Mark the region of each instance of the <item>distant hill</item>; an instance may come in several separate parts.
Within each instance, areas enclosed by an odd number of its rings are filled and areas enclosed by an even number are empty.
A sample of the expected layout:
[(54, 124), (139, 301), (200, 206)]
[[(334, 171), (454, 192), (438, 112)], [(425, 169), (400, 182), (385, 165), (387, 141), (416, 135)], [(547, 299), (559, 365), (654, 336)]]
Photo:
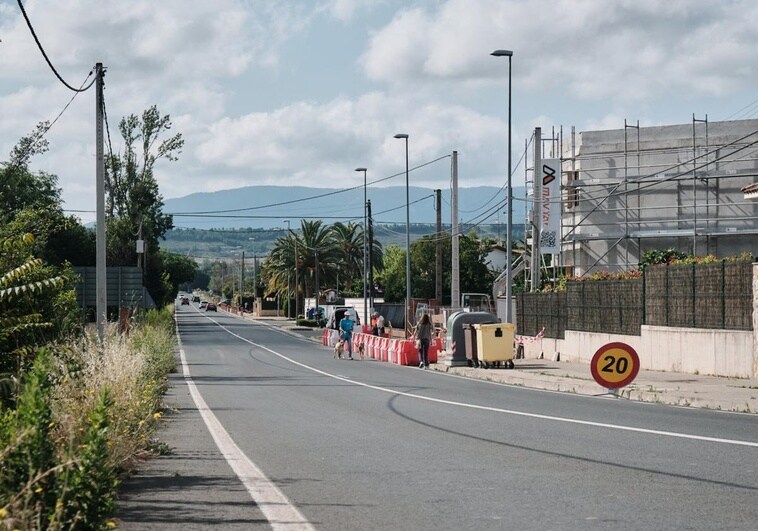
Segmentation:
[[(341, 188), (253, 186), (242, 188), (203, 193), (194, 193), (183, 197), (166, 199), (163, 211), (174, 215), (174, 225), (178, 228), (277, 228), (286, 226), (283, 220), (290, 219), (290, 224), (294, 227), (300, 219), (322, 219), (329, 224), (339, 221), (361, 221), (363, 217), (363, 187), (345, 191)], [(495, 187), (483, 187), (459, 188), (459, 218), (462, 222), (477, 223), (487, 218), (487, 214), (495, 212), (497, 203), (505, 199), (503, 190)], [(373, 217), (377, 223), (405, 223), (406, 187), (368, 187), (367, 196), (371, 203)], [(435, 223), (436, 215), (432, 188), (409, 187), (411, 223)], [(450, 189), (442, 189), (442, 222), (450, 224)], [(514, 202), (514, 223), (523, 223), (523, 202)], [(524, 188), (514, 188), (514, 197), (523, 197)], [(500, 208), (500, 223), (504, 223), (504, 208)], [(492, 217), (486, 223), (494, 223), (496, 218)]]
[[(161, 247), (167, 250), (201, 259), (238, 259), (244, 251), (248, 257), (267, 255), (276, 239), (284, 235), (287, 225), (283, 220), (289, 219), (292, 230), (297, 228), (301, 219), (321, 219), (328, 224), (338, 222), (362, 222), (363, 187), (345, 192), (340, 189), (296, 187), (254, 186), (208, 193), (196, 193), (184, 197), (166, 200), (163, 211), (174, 215), (175, 229), (167, 233)], [(505, 215), (500, 207), (500, 218), (497, 224), (496, 205), (504, 199), (503, 191), (494, 187), (459, 188), (459, 216), (462, 232), (467, 233), (474, 228), (482, 236), (505, 239)], [(385, 246), (390, 244), (405, 245), (405, 187), (368, 188), (368, 196), (372, 204), (372, 214), (375, 221), (375, 238)], [(435, 232), (436, 216), (434, 208), (433, 190), (411, 186), (409, 192), (411, 207), (410, 216), (411, 220), (410, 235), (413, 240)], [(442, 222), (445, 230), (450, 230), (450, 189), (442, 191)], [(523, 239), (523, 211), (514, 210), (513, 239)], [(523, 197), (523, 188), (514, 188), (514, 197)], [(524, 202), (514, 202), (514, 207), (522, 209)]]

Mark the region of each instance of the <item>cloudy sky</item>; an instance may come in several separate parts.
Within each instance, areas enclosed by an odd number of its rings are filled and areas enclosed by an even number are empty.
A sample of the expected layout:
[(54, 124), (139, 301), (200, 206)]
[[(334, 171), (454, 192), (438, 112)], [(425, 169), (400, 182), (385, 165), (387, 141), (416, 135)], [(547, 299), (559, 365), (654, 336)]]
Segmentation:
[[(347, 187), (362, 184), (362, 175), (352, 170), (367, 166), (369, 182), (404, 170), (404, 144), (392, 135), (408, 132), (411, 167), (459, 151), (461, 186), (503, 185), (506, 171), (508, 59), (489, 56), (494, 49), (513, 49), (513, 127), (514, 167), (534, 126), (582, 130), (623, 128), (624, 119), (646, 125), (689, 123), (693, 114), (711, 121), (758, 117), (758, 3), (753, 0), (164, 0), (27, 0), (23, 3), (45, 50), (64, 80), (78, 88), (97, 61), (107, 66), (105, 99), (115, 151), (121, 146), (116, 127), (120, 117), (156, 104), (187, 140), (178, 162), (160, 162), (155, 171), (164, 198), (242, 186), (267, 184)], [(11, 147), (39, 121), (54, 119), (74, 94), (57, 81), (37, 48), (15, 0), (0, 0), (0, 160), (6, 160)], [(31, 168), (57, 174), (67, 209), (94, 211), (94, 89), (77, 96), (48, 134), (50, 152), (33, 160)], [(411, 173), (412, 185), (447, 188), (449, 184), (449, 158)], [(382, 181), (382, 185), (404, 185), (401, 177)], [(524, 179), (522, 167), (515, 170), (514, 186)], [(82, 212), (85, 222), (95, 216)]]

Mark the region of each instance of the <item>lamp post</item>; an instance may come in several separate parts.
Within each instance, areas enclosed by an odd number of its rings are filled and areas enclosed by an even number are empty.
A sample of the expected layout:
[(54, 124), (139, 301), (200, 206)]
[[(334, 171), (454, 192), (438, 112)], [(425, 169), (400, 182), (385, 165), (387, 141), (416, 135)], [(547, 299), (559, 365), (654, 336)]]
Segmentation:
[(512, 308), (512, 286), (513, 282), (512, 275), (512, 191), (511, 129), (511, 67), (513, 52), (509, 50), (494, 50), (491, 55), (497, 57), (508, 57), (508, 152), (507, 156), (508, 160), (507, 177), (507, 223), (506, 234), (507, 232), (506, 245), (507, 249), (506, 254), (506, 322), (513, 323)]
[(364, 209), (363, 238), (363, 301), (364, 309), (363, 316), (364, 318), (363, 323), (364, 327), (368, 323), (367, 304), (367, 213), (366, 209), (367, 205), (367, 182), (366, 178), (367, 174), (367, 168), (360, 167), (355, 169), (356, 172), (363, 172), (364, 182), (364, 201), (363, 205)]
[[(287, 316), (289, 319), (290, 313), (290, 274), (288, 270), (288, 274), (287, 299)], [(286, 219), (282, 221), (287, 224), (287, 230), (289, 234), (290, 230), (290, 219)]]
[(405, 311), (406, 333), (407, 336), (408, 327), (410, 320), (409, 314), (411, 302), (411, 288), (410, 265), (410, 247), (409, 224), (409, 177), (408, 134), (399, 133), (393, 136), (397, 139), (405, 139), (406, 171), (406, 307)]
[(296, 233), (292, 232), (289, 228), (289, 220), (286, 220), (288, 227), (288, 231), (293, 235), (294, 245), (294, 257), (295, 279), (295, 287), (294, 291), (295, 303), (295, 318), (297, 321), (298, 312), (299, 308), (298, 291), (299, 278), (298, 277), (298, 263), (297, 240)]

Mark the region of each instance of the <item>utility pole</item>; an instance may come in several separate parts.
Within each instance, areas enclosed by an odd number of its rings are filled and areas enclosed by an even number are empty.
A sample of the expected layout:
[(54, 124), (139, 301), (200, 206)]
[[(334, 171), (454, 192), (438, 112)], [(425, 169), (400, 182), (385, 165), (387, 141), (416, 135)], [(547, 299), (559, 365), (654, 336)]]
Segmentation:
[(240, 306), (244, 306), (242, 301), (244, 290), (244, 286), (245, 264), (245, 253), (246, 252), (242, 251), (242, 257), (240, 275)]
[(541, 150), (542, 146), (541, 127), (536, 127), (534, 134), (534, 160), (532, 206), (533, 204), (531, 221), (532, 225), (532, 246), (531, 269), (531, 291), (534, 292), (539, 289), (541, 284), (540, 269), (540, 228), (542, 217), (542, 159)]
[(451, 235), (452, 266), (451, 279), (451, 306), (454, 310), (460, 307), (460, 292), (459, 279), (460, 273), (459, 256), (458, 211), (458, 155), (457, 151), (453, 151), (451, 165), (452, 180), (451, 191), (451, 222), (452, 220)]
[(106, 316), (107, 318), (106, 249), (105, 215), (104, 152), (103, 107), (103, 82), (104, 72), (102, 63), (97, 63), (95, 67), (96, 86), (96, 211), (96, 315), (98, 335), (101, 347), (104, 341)]
[(371, 200), (367, 200), (368, 237), (368, 264), (369, 286), (369, 303), (371, 308), (374, 309), (374, 287), (373, 264), (373, 226), (371, 210)]
[(257, 256), (258, 255), (254, 254), (253, 261), (253, 297), (252, 310), (255, 315), (255, 307), (257, 300)]
[(435, 245), (436, 267), (435, 292), (435, 297), (438, 305), (442, 306), (442, 242), (441, 242), (442, 226), (441, 189), (435, 189), (436, 201), (435, 205), (436, 211), (436, 234)]

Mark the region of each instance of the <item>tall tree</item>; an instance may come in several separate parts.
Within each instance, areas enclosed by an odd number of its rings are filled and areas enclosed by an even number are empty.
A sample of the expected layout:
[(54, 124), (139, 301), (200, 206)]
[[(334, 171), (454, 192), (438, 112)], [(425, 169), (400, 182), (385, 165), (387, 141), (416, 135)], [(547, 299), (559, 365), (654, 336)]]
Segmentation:
[(136, 261), (136, 248), (134, 244), (140, 231), (149, 255), (158, 251), (158, 242), (173, 225), (172, 217), (162, 213), (163, 202), (154, 173), (155, 163), (161, 159), (176, 161), (184, 143), (181, 132), (162, 140), (162, 136), (171, 130), (172, 124), (168, 115), (161, 116), (155, 105), (144, 111), (141, 118), (133, 114), (120, 120), (119, 130), (124, 141), (124, 154), (110, 154), (106, 161), (105, 187), (109, 237), (109, 263), (113, 265), (133, 265)]
[(184, 142), (180, 132), (168, 138), (162, 138), (173, 128), (169, 115), (161, 115), (155, 105), (143, 111), (141, 118), (133, 114), (122, 119), (118, 127), (125, 144), (123, 154), (111, 154), (107, 157), (105, 178), (107, 226), (107, 252), (109, 265), (137, 265), (136, 240), (140, 238), (145, 242), (145, 258), (143, 262), (146, 286), (159, 304), (168, 302), (173, 289), (167, 284), (166, 272), (161, 258), (158, 254), (159, 241), (173, 225), (172, 217), (162, 212), (163, 202), (154, 173), (154, 167), (157, 161), (163, 159), (176, 161)]

